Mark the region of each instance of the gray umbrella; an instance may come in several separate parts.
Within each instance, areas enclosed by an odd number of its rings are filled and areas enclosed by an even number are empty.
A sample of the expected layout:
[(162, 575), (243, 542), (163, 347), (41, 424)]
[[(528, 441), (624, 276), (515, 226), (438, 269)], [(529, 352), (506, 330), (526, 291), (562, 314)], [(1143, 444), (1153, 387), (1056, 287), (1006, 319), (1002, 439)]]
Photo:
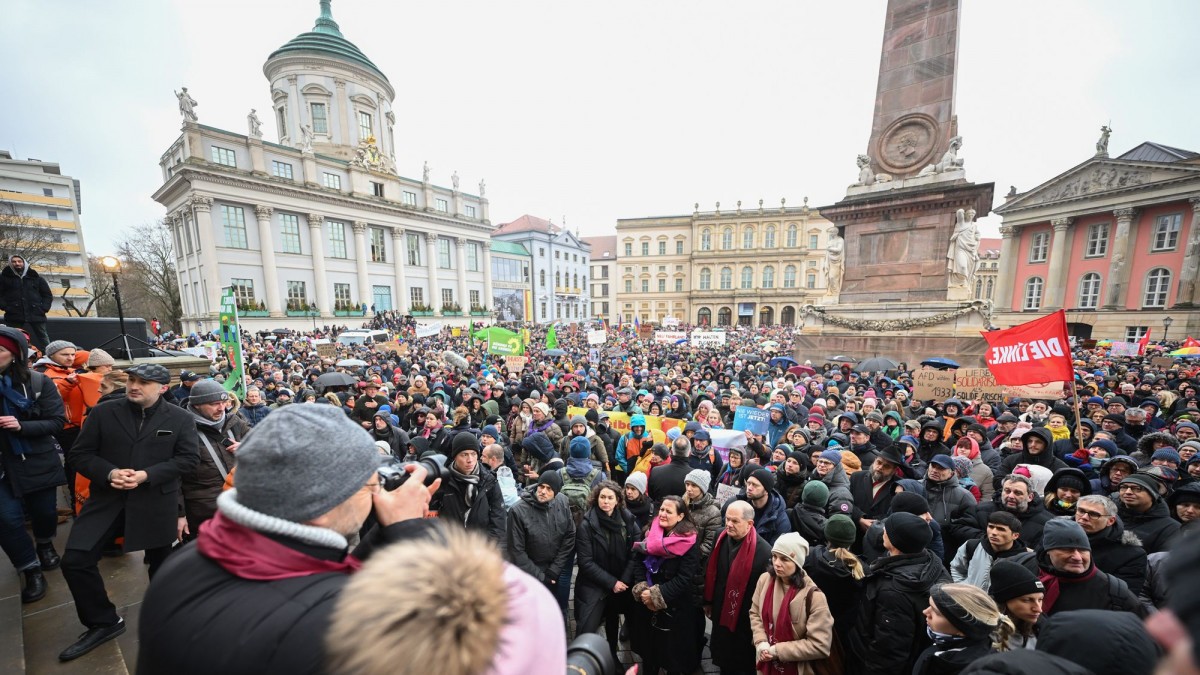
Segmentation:
[(543, 352), (546, 356), (551, 356), (558, 357), (563, 356), (567, 353), (563, 350), (559, 349), (550, 349)]
[(317, 379), (315, 384), (320, 390), (341, 386), (353, 386), (356, 381), (353, 377), (346, 373), (335, 372), (321, 374)]
[(854, 358), (842, 355), (838, 355), (826, 359), (831, 362), (850, 363), (854, 363), (858, 361)]
[(898, 362), (885, 357), (873, 357), (859, 363), (855, 366), (854, 370), (858, 372), (882, 372), (895, 369), (899, 366)]

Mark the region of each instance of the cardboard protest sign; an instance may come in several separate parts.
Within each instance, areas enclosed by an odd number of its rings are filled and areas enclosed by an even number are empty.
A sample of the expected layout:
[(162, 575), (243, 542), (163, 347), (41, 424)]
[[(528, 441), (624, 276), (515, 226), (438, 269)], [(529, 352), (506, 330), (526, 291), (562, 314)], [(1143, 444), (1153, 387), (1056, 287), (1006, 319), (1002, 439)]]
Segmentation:
[(1004, 392), (1007, 397), (1016, 397), (1024, 399), (1038, 399), (1055, 400), (1064, 397), (1065, 382), (1052, 382), (1050, 383), (1025, 385), (1004, 386)]
[(998, 402), (1003, 400), (1004, 394), (1003, 387), (996, 382), (994, 377), (988, 368), (963, 368), (955, 371), (954, 379), (956, 396), (965, 401)]
[(688, 336), (686, 332), (680, 331), (656, 331), (654, 335), (655, 342), (673, 344), (681, 340), (686, 340)]
[(607, 337), (607, 331), (603, 330), (593, 330), (587, 332), (587, 343), (590, 345), (600, 345), (605, 344)]
[(716, 490), (715, 501), (722, 506), (728, 502), (736, 498), (740, 490), (739, 488), (732, 485), (718, 484)]
[[(326, 358), (336, 358), (337, 350), (336, 345), (329, 343), (324, 344), (317, 344), (316, 349), (318, 356), (323, 359)], [(389, 344), (396, 344), (394, 343), (379, 343), (375, 345), (375, 350), (387, 352), (382, 347)]]
[(510, 372), (515, 373), (523, 371), (529, 358), (525, 356), (520, 356), (506, 355), (504, 358), (505, 366)]
[(763, 435), (767, 434), (770, 422), (769, 417), (769, 411), (760, 408), (747, 406), (740, 406), (736, 408), (733, 424), (733, 429), (737, 431), (743, 431), (747, 430), (756, 435)]
[(1166, 370), (1172, 368), (1175, 362), (1175, 358), (1161, 356), (1159, 357), (1153, 357), (1151, 360), (1151, 366), (1156, 369), (1161, 369)]
[(647, 323), (648, 324), (641, 324), (638, 328), (638, 337), (641, 339), (649, 339), (653, 338), (655, 332), (653, 326)]
[(943, 401), (954, 396), (954, 385), (955, 375), (952, 371), (929, 370), (920, 370), (913, 373), (914, 386), (913, 397), (920, 400), (930, 400)]

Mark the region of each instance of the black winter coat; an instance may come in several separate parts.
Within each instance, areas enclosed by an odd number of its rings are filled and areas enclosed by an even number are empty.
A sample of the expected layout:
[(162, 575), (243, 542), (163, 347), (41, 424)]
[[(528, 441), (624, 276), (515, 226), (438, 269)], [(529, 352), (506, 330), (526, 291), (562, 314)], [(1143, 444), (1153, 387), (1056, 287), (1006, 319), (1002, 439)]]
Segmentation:
[[(712, 614), (713, 622), (710, 649), (713, 663), (725, 671), (749, 672), (755, 668), (756, 654), (750, 622), (751, 600), (759, 579), (771, 563), (771, 546), (761, 538), (756, 538), (756, 544), (745, 588), (739, 589), (741, 601), (735, 630), (731, 631), (721, 625), (721, 612), (727, 610), (723, 605), (729, 573), (735, 558), (732, 551), (732, 539), (726, 536), (711, 554), (718, 557), (717, 571), (712, 592)], [(741, 546), (747, 546), (747, 540), (743, 539)], [(706, 571), (702, 567), (701, 574)]]
[[(139, 631), (138, 673), (221, 673), (225, 675), (258, 675), (262, 673), (316, 674), (325, 672), (324, 640), (339, 593), (351, 577), (342, 573), (323, 573), (270, 581), (250, 580), (236, 577), (212, 560), (201, 554), (193, 542), (170, 556), (162, 566), (147, 591), (141, 609)], [(373, 550), (392, 542), (422, 537), (438, 527), (432, 519), (411, 519), (372, 531), (353, 553), (360, 559), (368, 558)], [(272, 536), (273, 540), (321, 560), (342, 560), (347, 553)]]
[(885, 557), (873, 564), (869, 576), (864, 580), (856, 627), (849, 635), (847, 650), (851, 662), (847, 671), (856, 675), (893, 675), (910, 672), (921, 651), (930, 644), (925, 628), (924, 610), (928, 605), (929, 590), (934, 584), (949, 582), (950, 578), (937, 555), (926, 550), (919, 553)]
[(865, 468), (850, 475), (849, 489), (853, 497), (853, 508), (850, 514), (851, 519), (856, 522), (862, 518), (876, 520), (884, 517), (890, 513), (891, 505), (895, 493), (896, 477), (889, 479), (874, 495), (870, 471)]
[[(683, 555), (664, 559), (657, 573), (651, 576), (652, 585), (657, 587), (668, 609), (653, 613), (635, 598), (629, 617), (631, 648), (645, 660), (652, 660), (670, 672), (692, 672), (699, 667), (702, 645), (696, 627), (704, 618), (700, 608), (693, 602), (692, 581), (701, 568), (699, 545), (694, 543)], [(645, 554), (634, 550), (623, 580), (632, 590), (637, 583), (646, 583)]]
[[(182, 477), (199, 463), (198, 438), (192, 414), (161, 399), (147, 410), (125, 399), (98, 404), (88, 415), (67, 458), (72, 466), (91, 481), (90, 496), (80, 511), (67, 542), (66, 549), (90, 550), (108, 531), (118, 517), (124, 517), (124, 550), (128, 552), (172, 545), (177, 540), (177, 521)], [(144, 470), (148, 475), (148, 480), (132, 490), (116, 490), (108, 481), (109, 472), (121, 468)]]
[[(1093, 564), (1094, 575), (1084, 581), (1077, 581), (1065, 576), (1063, 578), (1074, 583), (1059, 583), (1059, 593), (1053, 605), (1043, 607), (1043, 614), (1048, 617), (1064, 612), (1083, 609), (1094, 609), (1132, 612), (1144, 618), (1149, 612), (1121, 579), (1098, 570)], [(1036, 559), (1021, 561), (1025, 566), (1036, 574), (1052, 573), (1052, 567), (1047, 553), (1039, 549)]]
[[(467, 483), (458, 479), (453, 470), (446, 466), (446, 475), (430, 509), (437, 509), (438, 517), (487, 535), (494, 542), (501, 543), (505, 534), (506, 517), (502, 492), (494, 474), (482, 463), (475, 465), (480, 478), (472, 502), (468, 508), (466, 499)], [(447, 464), (451, 463), (453, 459), (447, 459)]]
[(51, 309), (54, 297), (47, 282), (36, 271), (29, 267), (23, 277), (18, 275), (10, 265), (0, 272), (0, 311), (5, 312), (4, 323), (10, 326), (19, 327), (25, 323), (38, 323), (47, 322), (46, 313)]
[(594, 506), (584, 515), (576, 534), (576, 551), (579, 568), (574, 591), (574, 608), (578, 632), (593, 632), (602, 624), (605, 607), (608, 602), (619, 602), (623, 608), (629, 605), (630, 597), (628, 591), (619, 595), (613, 593), (613, 587), (624, 575), (632, 554), (632, 545), (644, 537), (631, 512), (623, 508), (619, 514), (624, 526), (624, 531), (616, 533), (611, 537), (600, 521), (600, 514)]
[(848, 633), (852, 631), (857, 617), (857, 610), (862, 593), (862, 581), (854, 579), (851, 571), (846, 564), (832, 554), (825, 544), (811, 547), (803, 567), (804, 572), (813, 580), (826, 596), (830, 610), (833, 616), (835, 633), (844, 646), (848, 638)]
[(505, 552), (512, 564), (549, 586), (549, 582), (557, 581), (575, 549), (576, 529), (566, 496), (560, 493), (548, 503), (540, 503), (536, 496), (536, 486), (529, 486), (511, 508), (508, 514)]
[(967, 540), (981, 536), (982, 532), (976, 527), (975, 514), (977, 503), (973, 495), (959, 484), (957, 477), (952, 477), (939, 483), (926, 479), (924, 483), (931, 515), (941, 528), (943, 537), (945, 561), (950, 562), (960, 545)]
[[(182, 477), (181, 489), (182, 499), (192, 535), (197, 535), (199, 524), (216, 514), (216, 500), (223, 490), (225, 476), (217, 466), (207, 448), (200, 441), (198, 453), (199, 460), (195, 468)], [(249, 422), (237, 415), (227, 414), (223, 425), (219, 428), (201, 423), (192, 411), (188, 410), (193, 419), (197, 433), (207, 439), (220, 460), (226, 474), (234, 468), (236, 457), (221, 444), (227, 439), (240, 442), (250, 430)]]
[(35, 402), (27, 413), (17, 413), (22, 428), (13, 433), (27, 443), (29, 448), (23, 459), (13, 452), (9, 438), (11, 434), (0, 430), (0, 466), (15, 496), (21, 496), (34, 491), (66, 484), (66, 479), (62, 463), (59, 459), (54, 436), (62, 430), (66, 421), (64, 403), (55, 384), (50, 377), (39, 374), (40, 392), (35, 392), (31, 383), (14, 383), (14, 387), (26, 398)]
[[(1034, 499), (1024, 512), (1009, 511), (1021, 521), (1020, 539), (1029, 546), (1035, 548), (1041, 542), (1044, 525), (1051, 517), (1045, 508), (1041, 499)], [(1001, 492), (998, 488), (992, 502), (983, 502), (977, 505), (975, 511), (976, 524), (981, 532), (986, 532), (987, 520), (990, 515), (997, 510), (1009, 510), (1002, 507), (1003, 501)]]
[(912, 675), (956, 675), (976, 660), (993, 652), (990, 636), (979, 640), (955, 639), (943, 645), (933, 644), (928, 647), (920, 654), (912, 670)]
[(1123, 503), (1118, 506), (1118, 517), (1128, 531), (1132, 532), (1138, 536), (1147, 554), (1155, 553), (1167, 550), (1181, 528), (1180, 522), (1171, 518), (1166, 503), (1158, 498), (1146, 512), (1138, 513), (1128, 509)]
[(678, 457), (672, 457), (670, 463), (654, 467), (649, 476), (647, 492), (655, 504), (660, 504), (665, 497), (673, 495), (683, 497), (686, 493), (685, 477), (693, 470), (686, 459)]
[(1146, 579), (1147, 553), (1142, 547), (1140, 539), (1132, 532), (1126, 531), (1121, 520), (1117, 518), (1112, 525), (1094, 535), (1089, 535), (1092, 553), (1091, 558), (1096, 567), (1102, 571), (1120, 578), (1124, 580), (1134, 595), (1140, 594)]

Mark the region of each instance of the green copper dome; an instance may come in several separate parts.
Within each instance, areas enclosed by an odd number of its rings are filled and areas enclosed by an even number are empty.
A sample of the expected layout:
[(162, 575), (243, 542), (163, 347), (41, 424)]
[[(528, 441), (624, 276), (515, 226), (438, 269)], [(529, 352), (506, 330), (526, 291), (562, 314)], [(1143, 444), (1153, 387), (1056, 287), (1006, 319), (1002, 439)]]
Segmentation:
[(338, 24), (333, 20), (331, 13), (330, 0), (320, 0), (321, 13), (312, 30), (299, 35), (272, 53), (268, 60), (280, 55), (296, 53), (320, 54), (352, 62), (365, 67), (376, 73), (387, 83), (387, 77), (352, 43), (341, 34)]

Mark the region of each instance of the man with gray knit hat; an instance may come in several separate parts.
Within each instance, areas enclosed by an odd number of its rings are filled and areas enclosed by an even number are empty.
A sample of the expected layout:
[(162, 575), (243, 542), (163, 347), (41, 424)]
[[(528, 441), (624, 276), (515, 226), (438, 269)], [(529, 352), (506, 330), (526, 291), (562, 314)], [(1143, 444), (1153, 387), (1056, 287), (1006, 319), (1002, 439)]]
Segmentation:
[(1082, 527), (1073, 520), (1066, 518), (1055, 518), (1046, 522), (1037, 552), (1036, 567), (1025, 565), (1037, 574), (1047, 589), (1043, 603), (1043, 613), (1048, 616), (1063, 612), (1081, 609), (1102, 609), (1134, 612), (1144, 618), (1147, 610), (1129, 590), (1125, 582), (1096, 568), (1091, 558), (1091, 542)]
[[(171, 557), (152, 582), (144, 598), (139, 628), (139, 672), (317, 672), (325, 667), (323, 645), (332, 610), (349, 578), (374, 549), (390, 542), (427, 536), (437, 527), (435, 519), (426, 519), (430, 497), (440, 484), (440, 478), (427, 488), (425, 468), (409, 467), (410, 477), (394, 491), (382, 490), (377, 472), (381, 458), (369, 434), (334, 406), (292, 405), (277, 411), (260, 422), (237, 449), (236, 487), (221, 494), (217, 501), (217, 514), (201, 526), (196, 540)], [(373, 509), (377, 521), (351, 555), (347, 539), (358, 533)]]
[(182, 478), (182, 492), (185, 515), (180, 518), (180, 540), (187, 542), (198, 532), (200, 524), (214, 516), (217, 510), (216, 500), (221, 493), (226, 479), (235, 464), (235, 454), (242, 438), (251, 430), (249, 425), (242, 417), (227, 414), (225, 407), (231, 395), (222, 385), (211, 379), (203, 379), (193, 385), (186, 406), (194, 418), (200, 447), (200, 461), (194, 469)]

